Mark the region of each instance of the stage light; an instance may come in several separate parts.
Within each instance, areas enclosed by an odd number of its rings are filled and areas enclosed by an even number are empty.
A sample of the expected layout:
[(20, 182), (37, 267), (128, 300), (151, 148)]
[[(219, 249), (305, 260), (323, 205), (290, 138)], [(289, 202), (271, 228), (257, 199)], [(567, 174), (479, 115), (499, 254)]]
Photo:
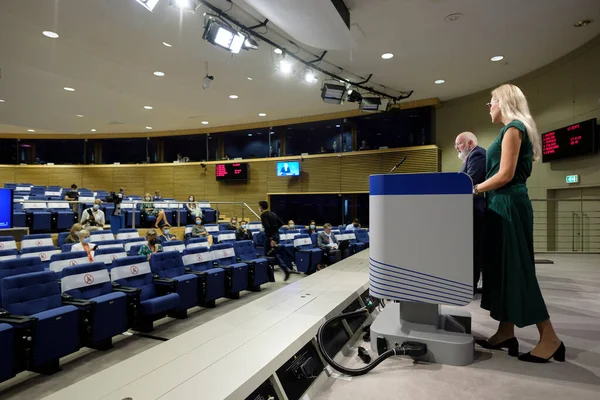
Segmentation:
[(221, 23), (214, 19), (210, 18), (206, 24), (203, 36), (203, 39), (212, 44), (216, 45), (236, 54), (239, 52), (247, 39), (244, 35), (236, 31), (232, 28), (226, 25)]
[(154, 8), (155, 8), (159, 1), (160, 0), (135, 0), (145, 8), (151, 12), (152, 12)]
[(360, 110), (364, 112), (373, 112), (378, 111), (379, 108), (381, 104), (381, 99), (378, 97), (363, 97), (361, 102), (360, 105)]
[(258, 50), (259, 44), (258, 46), (258, 41), (251, 37), (247, 37), (244, 42), (243, 47), (246, 50)]
[(336, 104), (341, 104), (347, 87), (341, 85), (329, 83), (324, 83), (322, 88), (321, 95), (322, 98), (325, 103)]
[(170, 5), (174, 6), (182, 10), (193, 12), (195, 8), (195, 4), (194, 0), (170, 0)]
[(278, 63), (278, 68), (280, 72), (287, 75), (293, 73), (294, 71), (293, 65), (290, 61), (285, 58), (284, 58)]
[(363, 98), (361, 94), (357, 90), (351, 89), (348, 91), (347, 101), (350, 102), (361, 102)]
[(314, 71), (310, 68), (306, 68), (303, 72), (303, 78), (305, 82), (310, 83), (314, 83), (318, 81), (317, 77), (315, 75)]

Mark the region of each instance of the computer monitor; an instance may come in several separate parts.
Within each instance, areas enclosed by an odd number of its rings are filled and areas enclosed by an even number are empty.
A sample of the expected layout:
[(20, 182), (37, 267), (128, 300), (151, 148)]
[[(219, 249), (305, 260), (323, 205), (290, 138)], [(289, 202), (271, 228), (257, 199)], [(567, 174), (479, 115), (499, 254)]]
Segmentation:
[(0, 188), (0, 229), (12, 228), (13, 223), (12, 219), (13, 211), (13, 196), (12, 189)]
[(276, 170), (277, 176), (300, 176), (300, 161), (289, 161), (287, 162), (277, 162), (276, 166)]

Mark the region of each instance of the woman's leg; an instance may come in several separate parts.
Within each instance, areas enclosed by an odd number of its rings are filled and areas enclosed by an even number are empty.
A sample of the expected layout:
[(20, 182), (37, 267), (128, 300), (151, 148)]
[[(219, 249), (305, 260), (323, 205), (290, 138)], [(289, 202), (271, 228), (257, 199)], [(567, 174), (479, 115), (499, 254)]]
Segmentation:
[(543, 358), (549, 358), (557, 350), (561, 343), (561, 341), (558, 337), (556, 333), (550, 320), (549, 319), (536, 324), (537, 327), (540, 334), (540, 339), (538, 343), (535, 347), (531, 352), (532, 355)]
[(515, 336), (514, 331), (515, 324), (507, 321), (500, 321), (497, 331), (488, 341), (490, 344), (495, 345), (500, 343)]
[(159, 223), (161, 220), (163, 221), (165, 225), (170, 226), (170, 225), (166, 219), (166, 216), (163, 210), (159, 211), (155, 224), (155, 227), (159, 227)]

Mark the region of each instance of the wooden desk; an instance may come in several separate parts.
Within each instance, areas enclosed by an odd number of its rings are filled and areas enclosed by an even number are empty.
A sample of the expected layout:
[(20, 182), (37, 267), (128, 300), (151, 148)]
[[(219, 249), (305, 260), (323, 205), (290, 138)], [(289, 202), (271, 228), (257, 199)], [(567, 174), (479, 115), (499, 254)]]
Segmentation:
[(316, 335), (318, 329), (327, 317), (338, 314), (368, 287), (368, 249), (328, 268), (289, 285), (189, 331), (51, 395), (48, 400), (110, 399), (119, 400), (129, 397), (134, 400), (159, 399), (243, 399), (248, 395)]

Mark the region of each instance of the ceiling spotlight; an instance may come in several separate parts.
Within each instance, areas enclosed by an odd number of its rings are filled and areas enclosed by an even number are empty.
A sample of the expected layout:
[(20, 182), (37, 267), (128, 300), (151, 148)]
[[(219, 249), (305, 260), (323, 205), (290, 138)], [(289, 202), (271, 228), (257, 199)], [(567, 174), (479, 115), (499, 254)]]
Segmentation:
[(33, 129), (27, 129), (28, 132), (35, 132), (35, 130)]
[(145, 8), (151, 12), (153, 11), (159, 1), (160, 0), (135, 0)]
[(93, 132), (96, 132), (96, 129), (92, 129), (89, 131)]
[(581, 28), (579, 27), (584, 27), (592, 23), (594, 21), (592, 20), (586, 19), (588, 20), (583, 20), (579, 21), (573, 25), (575, 26), (573, 27)]
[(348, 96), (347, 97), (347, 101), (350, 102), (361, 102), (363, 98), (363, 97), (361, 94), (361, 93), (354, 89), (351, 89), (347, 91)]
[(264, 117), (268, 114), (264, 113), (259, 113), (258, 116), (263, 117)]
[(233, 94), (228, 96), (230, 97), (228, 98), (233, 99), (237, 99), (240, 97), (237, 95)]
[(288, 60), (286, 58), (282, 58), (284, 59), (281, 59), (278, 65), (278, 67), (279, 71), (286, 75), (294, 72), (293, 64)]
[(5, 101), (6, 100), (0, 99), (0, 103), (4, 103)]
[(243, 48), (246, 50), (258, 50), (259, 45), (258, 42), (258, 41), (251, 37), (247, 37), (244, 42), (243, 44)]
[(57, 33), (50, 31), (44, 31), (42, 32), (44, 36), (55, 39), (56, 38), (60, 37), (59, 36)]
[(171, 0), (169, 5), (175, 6), (180, 9), (192, 12), (194, 11), (194, 1), (192, 0)]
[(363, 97), (359, 107), (361, 111), (366, 112), (374, 112), (378, 111), (379, 107), (381, 104), (381, 99), (378, 97)]
[(322, 87), (321, 94), (322, 99), (325, 103), (336, 104), (341, 104), (347, 87), (341, 85), (329, 83), (324, 83)]
[(153, 73), (155, 76), (162, 77), (166, 74), (165, 73), (160, 71), (156, 71)]
[(76, 115), (76, 116), (81, 118), (84, 117), (83, 115), (79, 114)]
[(202, 121), (201, 124), (206, 125), (210, 122), (207, 121)]
[(464, 15), (460, 13), (454, 13), (449, 15), (444, 18), (444, 21), (449, 22), (453, 22), (459, 19)]
[(253, 80), (253, 78), (249, 77), (246, 78), (251, 81)]
[(172, 45), (166, 42), (163, 42), (162, 44), (167, 47), (171, 48), (172, 46)]
[(202, 38), (211, 44), (216, 45), (236, 54), (240, 51), (246, 40), (246, 37), (231, 27), (211, 17), (206, 23), (204, 32)]
[(282, 54), (283, 52), (281, 49), (277, 48), (275, 48), (274, 51), (276, 54)]
[(310, 68), (306, 68), (303, 72), (303, 78), (305, 82), (310, 83), (314, 83), (318, 81), (317, 77), (315, 75), (314, 71)]
[(498, 55), (499, 56), (494, 56), (489, 59), (493, 62), (495, 62), (500, 61), (504, 59), (504, 56)]
[(382, 54), (381, 58), (386, 60), (389, 59), (393, 58), (395, 56), (391, 53), (386, 53)]
[(439, 85), (440, 84), (444, 84), (445, 82), (445, 80), (441, 79), (437, 79), (439, 80), (435, 80), (434, 83)]
[(151, 130), (154, 129), (150, 126), (149, 126), (144, 127), (148, 130)]
[(148, 110), (152, 110), (154, 108), (151, 106), (144, 106), (144, 109)]
[(214, 80), (214, 76), (208, 75), (208, 73), (203, 79), (202, 89), (206, 89), (210, 88), (211, 81)]
[(73, 92), (76, 90), (74, 88), (68, 87), (64, 87), (65, 92), (66, 91)]

